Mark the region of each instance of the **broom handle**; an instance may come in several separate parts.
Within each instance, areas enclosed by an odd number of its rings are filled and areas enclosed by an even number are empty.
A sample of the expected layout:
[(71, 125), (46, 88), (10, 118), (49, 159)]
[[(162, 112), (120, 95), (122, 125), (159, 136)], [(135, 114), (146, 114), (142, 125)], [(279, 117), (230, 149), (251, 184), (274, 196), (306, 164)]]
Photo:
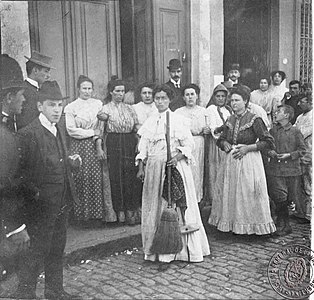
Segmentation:
[[(167, 154), (167, 162), (171, 160), (171, 156), (170, 139), (170, 122), (169, 111), (167, 111), (166, 114), (166, 136)], [(171, 194), (171, 166), (167, 166), (167, 171), (168, 189), (168, 207), (172, 207)]]

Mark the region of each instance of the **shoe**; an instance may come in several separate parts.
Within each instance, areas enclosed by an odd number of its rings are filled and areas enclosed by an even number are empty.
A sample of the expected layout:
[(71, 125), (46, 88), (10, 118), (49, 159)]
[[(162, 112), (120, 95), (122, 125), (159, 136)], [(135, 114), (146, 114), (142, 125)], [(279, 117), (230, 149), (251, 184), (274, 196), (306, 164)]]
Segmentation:
[(46, 299), (51, 300), (79, 300), (84, 299), (79, 296), (75, 295), (72, 295), (63, 290), (59, 291), (45, 290), (45, 292), (44, 294)]
[(288, 235), (292, 233), (292, 229), (290, 225), (286, 225), (281, 229), (280, 229), (275, 233), (279, 236), (284, 236)]
[(127, 210), (126, 213), (126, 224), (129, 225), (135, 225), (135, 218), (134, 211)]
[(170, 266), (170, 263), (160, 262), (158, 267), (158, 271), (163, 272), (167, 270)]
[(305, 218), (298, 218), (297, 221), (299, 224), (310, 224), (310, 220), (309, 220)]
[(119, 211), (118, 214), (118, 222), (120, 223), (124, 223), (125, 221), (125, 213), (123, 211)]

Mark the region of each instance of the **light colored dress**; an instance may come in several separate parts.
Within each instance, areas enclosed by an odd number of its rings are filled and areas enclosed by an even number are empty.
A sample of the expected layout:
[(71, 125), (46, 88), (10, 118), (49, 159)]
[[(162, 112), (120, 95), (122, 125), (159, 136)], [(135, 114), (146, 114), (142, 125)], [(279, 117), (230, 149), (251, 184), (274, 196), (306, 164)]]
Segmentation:
[(150, 104), (145, 104), (144, 102), (140, 102), (138, 103), (133, 105), (133, 107), (137, 115), (139, 125), (142, 125), (146, 120), (150, 116), (158, 111), (154, 102), (153, 102)]
[(312, 191), (312, 142), (313, 120), (313, 110), (305, 113), (298, 116), (295, 125), (301, 132), (304, 138), (305, 143), (306, 147), (306, 153), (305, 155), (307, 159), (306, 163), (303, 159), (302, 168), (302, 186), (305, 196), (305, 201), (303, 209), (302, 209), (305, 215), (301, 216), (308, 218), (310, 221), (311, 217)]
[[(226, 153), (219, 148), (216, 144), (217, 140), (221, 133), (215, 134), (214, 131), (215, 129), (222, 126), (231, 114), (227, 108), (223, 107), (219, 107), (215, 105), (210, 105), (207, 109), (207, 116), (208, 114), (207, 122), (211, 132), (207, 137), (206, 148), (207, 146), (206, 152), (207, 156), (205, 159), (205, 164), (206, 182), (204, 183), (205, 187), (206, 199), (211, 204), (213, 200), (216, 197), (214, 193), (214, 189), (216, 185), (217, 176), (218, 171), (223, 163), (226, 157)], [(219, 114), (219, 109), (221, 114)]]
[(110, 186), (108, 178), (108, 169), (106, 165), (101, 163), (96, 157), (95, 142), (93, 138), (95, 129), (99, 126), (97, 115), (102, 108), (102, 101), (92, 98), (85, 100), (79, 98), (67, 105), (64, 110), (65, 114), (67, 131), (71, 138), (70, 145), (70, 154), (80, 154), (82, 161), (82, 166), (79, 171), (73, 174), (76, 189), (79, 199), (79, 204), (75, 204), (74, 209), (75, 217), (79, 220), (102, 219), (107, 222), (112, 222), (116, 221), (116, 215), (113, 210), (112, 203)]
[(288, 87), (287, 89), (286, 86), (286, 80), (283, 80), (279, 86), (271, 85), (270, 86), (268, 90), (273, 106), (272, 111), (274, 114), (277, 110), (278, 106), (282, 104), (282, 100), (284, 97), (285, 93), (289, 91)]
[[(217, 143), (219, 147), (223, 147), (223, 141), (227, 141), (231, 144), (233, 149), (226, 155), (226, 159), (219, 171), (217, 177), (220, 185), (216, 184), (215, 193), (216, 197), (213, 202), (211, 214), (209, 218), (208, 223), (217, 227), (218, 230), (226, 232), (232, 231), (237, 234), (254, 234), (258, 235), (269, 234), (276, 231), (275, 225), (271, 217), (268, 193), (267, 191), (266, 178), (260, 151), (262, 150), (267, 151), (275, 148), (274, 140), (267, 130), (265, 125), (260, 118), (246, 110), (241, 116), (232, 115), (227, 121), (223, 131)], [(232, 154), (236, 145), (250, 145), (256, 143), (257, 151), (249, 152), (240, 159), (235, 159)]]
[[(196, 196), (192, 172), (190, 166), (190, 162), (192, 158), (193, 138), (188, 128), (185, 123), (187, 121), (181, 116), (172, 112), (168, 109), (170, 116), (170, 140), (172, 157), (180, 150), (186, 158), (179, 161), (177, 165), (177, 169), (181, 175), (183, 180), (186, 198), (187, 206), (185, 213), (185, 220), (187, 224), (197, 224), (200, 230), (182, 236), (183, 248), (180, 253), (166, 254), (161, 254), (151, 253), (150, 250), (158, 224), (159, 224), (162, 212), (167, 206), (167, 202), (162, 196), (167, 156), (167, 151), (165, 135), (166, 112), (160, 114), (158, 113), (148, 118), (138, 132), (141, 137), (139, 145), (139, 153), (135, 160), (141, 160), (146, 164), (142, 198), (142, 236), (143, 248), (145, 256), (144, 259), (154, 261), (158, 256), (159, 261), (168, 262), (175, 260), (181, 260), (188, 261), (190, 255), (190, 261), (195, 262), (203, 261), (203, 257), (210, 254), (209, 246), (206, 234), (202, 223), (198, 206)], [(180, 209), (181, 208), (177, 207), (178, 216), (181, 224), (182, 224)]]
[(248, 105), (248, 111), (249, 111), (254, 114), (255, 114), (262, 119), (265, 125), (268, 130), (271, 128), (271, 121), (269, 121), (268, 117), (266, 112), (261, 106), (254, 103), (249, 102)]
[(271, 127), (272, 121), (272, 111), (274, 106), (272, 96), (269, 90), (263, 91), (259, 89), (258, 89), (251, 92), (250, 102), (258, 105), (262, 107), (265, 111), (267, 115), (268, 120)]
[(203, 197), (203, 188), (204, 166), (204, 140), (203, 129), (206, 125), (206, 109), (203, 107), (197, 105), (191, 108), (186, 106), (179, 108), (174, 113), (179, 114), (187, 118), (188, 122), (188, 126), (190, 129), (193, 137), (194, 143), (194, 149), (192, 153), (196, 163), (191, 166), (194, 180), (197, 200), (199, 203)]

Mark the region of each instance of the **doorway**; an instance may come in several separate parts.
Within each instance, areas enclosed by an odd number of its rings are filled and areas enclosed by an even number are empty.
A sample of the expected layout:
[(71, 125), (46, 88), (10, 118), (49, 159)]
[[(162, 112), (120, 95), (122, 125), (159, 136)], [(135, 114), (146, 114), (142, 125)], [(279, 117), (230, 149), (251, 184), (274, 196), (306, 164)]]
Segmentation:
[(232, 63), (239, 63), (241, 68), (241, 83), (248, 85), (251, 89), (255, 89), (259, 87), (259, 81), (262, 76), (269, 77), (270, 71), (270, 0), (224, 0), (224, 74), (227, 74), (229, 67)]

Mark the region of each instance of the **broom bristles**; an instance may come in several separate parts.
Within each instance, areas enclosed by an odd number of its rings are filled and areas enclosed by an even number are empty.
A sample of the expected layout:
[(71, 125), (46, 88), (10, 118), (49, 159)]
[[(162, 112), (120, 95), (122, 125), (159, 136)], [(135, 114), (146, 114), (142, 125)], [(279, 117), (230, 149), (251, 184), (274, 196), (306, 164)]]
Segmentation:
[(179, 225), (178, 218), (176, 211), (172, 208), (164, 208), (161, 218), (160, 223), (155, 234), (152, 245), (150, 251), (155, 254), (173, 254), (177, 253), (181, 251), (183, 247), (182, 238)]

